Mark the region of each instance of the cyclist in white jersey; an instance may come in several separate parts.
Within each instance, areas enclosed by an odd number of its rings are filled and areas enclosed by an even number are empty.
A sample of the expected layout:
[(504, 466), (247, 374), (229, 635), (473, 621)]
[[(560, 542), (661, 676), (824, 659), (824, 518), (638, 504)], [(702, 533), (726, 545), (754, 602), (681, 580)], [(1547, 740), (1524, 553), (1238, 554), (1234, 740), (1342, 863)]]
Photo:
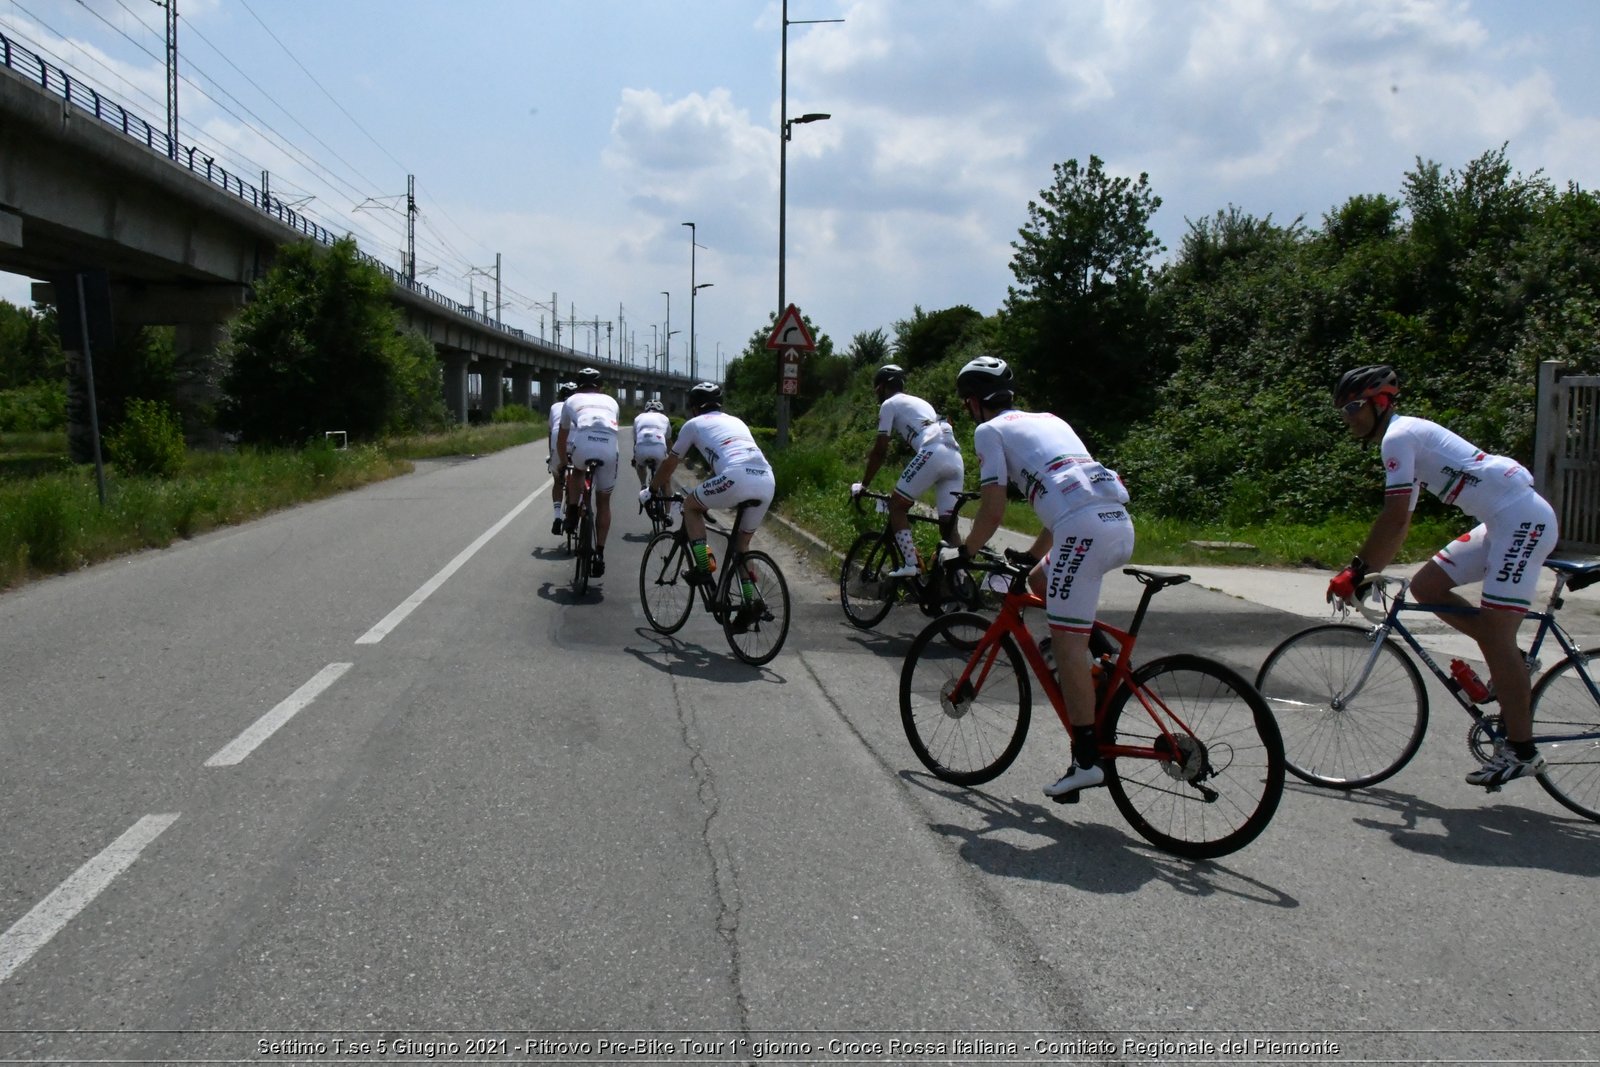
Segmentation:
[(567, 488), (567, 524), (572, 524), (582, 486), (582, 471), (590, 460), (599, 460), (601, 464), (594, 474), (595, 500), (595, 549), (590, 564), (590, 575), (597, 578), (604, 576), (604, 549), (611, 521), (610, 502), (618, 471), (617, 437), (619, 408), (616, 398), (600, 391), (601, 375), (596, 368), (584, 368), (577, 376), (578, 389), (563, 405), (558, 449), (565, 455), (568, 467)]
[(988, 542), (1003, 518), (1008, 483), (1028, 499), (1044, 527), (1028, 553), (1040, 561), (1029, 578), (1035, 590), (1044, 596), (1053, 654), (1070, 727), (1073, 761), (1066, 773), (1043, 791), (1059, 801), (1106, 780), (1094, 727), (1095, 699), (1090, 662), (1090, 639), (1104, 575), (1130, 561), (1134, 544), (1134, 526), (1125, 506), (1129, 496), (1119, 476), (1094, 460), (1071, 425), (1052, 414), (1019, 411), (1013, 407), (1014, 385), (1010, 368), (997, 357), (983, 356), (968, 362), (957, 376), (957, 392), (966, 410), (979, 424), (973, 436), (980, 468), (980, 506), (960, 552), (965, 559)]
[(1390, 564), (1404, 543), (1417, 497), (1424, 488), (1479, 520), (1479, 525), (1439, 551), (1415, 575), (1409, 589), (1417, 603), (1470, 610), (1472, 606), (1453, 589), (1461, 583), (1483, 582), (1479, 611), (1469, 614), (1447, 613), (1438, 617), (1475, 640), (1489, 668), (1507, 739), (1489, 762), (1466, 775), (1466, 782), (1495, 789), (1511, 779), (1540, 773), (1545, 763), (1533, 745), (1528, 666), (1516, 642), (1517, 629), (1531, 605), (1540, 570), (1559, 537), (1553, 508), (1535, 491), (1531, 474), (1511, 458), (1485, 453), (1446, 428), (1427, 420), (1395, 413), (1399, 377), (1390, 365), (1358, 367), (1345, 373), (1334, 387), (1333, 399), (1350, 432), (1363, 442), (1379, 441), (1386, 477), (1385, 502), (1357, 556), (1329, 583), (1328, 600), (1351, 601), (1364, 577)]
[[(705, 512), (712, 507), (732, 510), (747, 499), (758, 502), (745, 512), (740, 528), (735, 532), (734, 551), (743, 553), (772, 503), (776, 484), (769, 464), (744, 421), (722, 411), (722, 389), (713, 382), (700, 382), (688, 391), (688, 408), (694, 415), (681, 426), (665, 461), (660, 465), (650, 486), (640, 492), (640, 501), (647, 504), (652, 496), (668, 493), (676, 466), (692, 450), (697, 448), (713, 470), (710, 477), (685, 494), (683, 517), (696, 562), (690, 581), (709, 582), (714, 565), (705, 538)], [(754, 598), (754, 586), (745, 589), (747, 599)]]
[(565, 490), (565, 463), (557, 448), (562, 408), (566, 399), (578, 389), (575, 382), (561, 382), (557, 389), (556, 402), (550, 405), (549, 416), (547, 471), (552, 475), (551, 492), (554, 516), (551, 531), (553, 535), (559, 536), (563, 533), (562, 502)]
[(641, 489), (646, 486), (648, 470), (646, 464), (653, 461), (659, 467), (666, 457), (668, 442), (671, 432), (671, 423), (660, 402), (652, 400), (646, 403), (644, 409), (635, 419), (632, 426), (633, 438), (632, 464), (638, 477)]
[(949, 422), (938, 415), (928, 401), (905, 392), (905, 371), (892, 363), (878, 369), (872, 386), (880, 402), (877, 438), (868, 456), (862, 480), (851, 486), (852, 496), (859, 496), (871, 482), (885, 459), (891, 435), (901, 436), (916, 454), (902, 471), (890, 500), (888, 522), (901, 553), (902, 566), (886, 573), (886, 577), (910, 577), (919, 573), (920, 566), (907, 515), (916, 499), (932, 488), (943, 541), (954, 543), (958, 538), (955, 520), (956, 495), (963, 490), (964, 462)]

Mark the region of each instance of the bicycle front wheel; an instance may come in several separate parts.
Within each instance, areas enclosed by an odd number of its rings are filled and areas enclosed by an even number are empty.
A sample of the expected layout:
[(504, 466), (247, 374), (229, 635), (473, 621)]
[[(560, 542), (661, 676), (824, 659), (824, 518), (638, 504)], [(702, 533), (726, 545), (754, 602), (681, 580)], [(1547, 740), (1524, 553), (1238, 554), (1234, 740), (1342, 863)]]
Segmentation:
[(1600, 665), (1600, 649), (1591, 649), (1557, 663), (1540, 679), (1532, 693), (1533, 738), (1547, 765), (1537, 779), (1552, 797), (1569, 810), (1600, 822), (1600, 705), (1578, 669), (1580, 659), (1591, 680), (1595, 680), (1595, 668)]
[(647, 620), (653, 629), (664, 634), (676, 633), (686, 623), (693, 605), (694, 589), (687, 580), (692, 563), (687, 545), (672, 533), (665, 532), (654, 535), (647, 544), (641, 563), (639, 579), (641, 602)]
[(781, 649), (789, 629), (790, 601), (786, 581), (776, 563), (764, 553), (758, 551), (741, 553), (723, 583), (725, 600), (722, 609), (723, 628), (731, 649), (738, 658), (749, 664), (759, 666), (771, 661)]
[(1284, 745), (1267, 704), (1245, 679), (1224, 665), (1194, 655), (1175, 655), (1151, 662), (1133, 673), (1133, 688), (1123, 687), (1106, 714), (1104, 731), (1110, 743), (1153, 748), (1157, 758), (1122, 756), (1107, 762), (1106, 784), (1118, 809), (1137, 832), (1162, 850), (1190, 858), (1212, 858), (1234, 852), (1255, 839), (1267, 826), (1280, 803), (1285, 777)]
[(881, 532), (860, 534), (845, 555), (840, 574), (839, 586), (841, 607), (851, 624), (862, 629), (870, 629), (882, 621), (894, 605), (898, 584), (896, 580), (883, 577), (884, 573), (895, 568), (896, 562), (887, 540)]
[[(910, 746), (921, 763), (940, 780), (966, 786), (981, 784), (999, 776), (1014, 762), (1026, 737), (1031, 711), (1031, 691), (1022, 654), (1010, 636), (1002, 633), (996, 641), (982, 642), (991, 621), (975, 613), (957, 612), (936, 618), (914, 639), (902, 667), (900, 686), (901, 718)], [(959, 682), (970, 660), (974, 665), (965, 683)]]
[[(1342, 624), (1325, 624), (1306, 629), (1284, 640), (1267, 656), (1255, 684), (1279, 723), (1290, 773), (1314, 785), (1347, 790), (1372, 785), (1391, 777), (1409, 762), (1422, 743), (1428, 720), (1428, 699), (1418, 668), (1397, 646), (1386, 640), (1375, 647), (1373, 630)], [(1358, 692), (1349, 695), (1365, 673)]]

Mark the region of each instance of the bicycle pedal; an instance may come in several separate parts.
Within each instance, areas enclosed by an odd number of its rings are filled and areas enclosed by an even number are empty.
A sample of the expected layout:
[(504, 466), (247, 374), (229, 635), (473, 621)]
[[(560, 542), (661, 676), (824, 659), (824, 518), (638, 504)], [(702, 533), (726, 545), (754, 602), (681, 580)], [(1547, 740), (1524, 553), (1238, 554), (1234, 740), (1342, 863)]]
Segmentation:
[(1491, 794), (1500, 792), (1502, 787), (1500, 784), (1491, 784), (1484, 786), (1485, 792)]
[(1080, 800), (1081, 790), (1073, 790), (1073, 791), (1059, 795), (1047, 797), (1052, 801), (1058, 804), (1077, 804)]

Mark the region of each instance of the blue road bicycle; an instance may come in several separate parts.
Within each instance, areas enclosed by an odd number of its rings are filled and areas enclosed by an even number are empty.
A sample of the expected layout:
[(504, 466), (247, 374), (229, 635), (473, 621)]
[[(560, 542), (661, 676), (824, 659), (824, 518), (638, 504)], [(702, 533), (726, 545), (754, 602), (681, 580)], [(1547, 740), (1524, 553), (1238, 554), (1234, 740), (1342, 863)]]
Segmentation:
[[(1401, 770), (1419, 750), (1428, 724), (1428, 696), (1413, 658), (1421, 660), (1467, 713), (1471, 721), (1466, 737), (1471, 753), (1485, 763), (1505, 739), (1501, 717), (1480, 707), (1417, 640), (1401, 618), (1404, 613), (1457, 614), (1460, 610), (1407, 603), (1408, 581), (1380, 574), (1372, 579), (1372, 599), (1359, 607), (1372, 626), (1335, 622), (1311, 627), (1285, 639), (1266, 657), (1255, 683), (1278, 720), (1291, 773), (1313, 785), (1348, 790), (1380, 783)], [(1526, 614), (1537, 624), (1527, 656), (1530, 672), (1537, 670), (1547, 639), (1559, 647), (1560, 657), (1532, 689), (1533, 739), (1548, 765), (1537, 781), (1555, 800), (1574, 812), (1600, 822), (1600, 691), (1594, 671), (1600, 649), (1580, 650), (1555, 618), (1565, 591), (1575, 591), (1600, 582), (1600, 564), (1550, 560), (1544, 565), (1555, 573), (1555, 584), (1545, 610)]]

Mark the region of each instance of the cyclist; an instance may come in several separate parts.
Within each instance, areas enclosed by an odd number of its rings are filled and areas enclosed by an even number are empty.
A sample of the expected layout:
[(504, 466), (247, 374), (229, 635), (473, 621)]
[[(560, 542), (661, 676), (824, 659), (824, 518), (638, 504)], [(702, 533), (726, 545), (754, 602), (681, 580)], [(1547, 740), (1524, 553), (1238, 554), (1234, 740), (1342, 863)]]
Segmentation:
[(1063, 799), (1106, 780), (1099, 761), (1089, 644), (1104, 575), (1131, 560), (1135, 528), (1125, 506), (1129, 496), (1119, 476), (1094, 460), (1071, 425), (1051, 413), (1018, 411), (1014, 406), (1014, 380), (1007, 363), (993, 356), (980, 356), (967, 363), (957, 375), (957, 392), (966, 411), (979, 423), (973, 437), (980, 469), (979, 508), (960, 553), (965, 560), (986, 543), (1002, 522), (1008, 483), (1027, 498), (1044, 526), (1028, 554), (1039, 561), (1030, 575), (1030, 583), (1045, 599), (1051, 646), (1070, 728), (1073, 761), (1066, 773), (1043, 790), (1048, 797)]
[(901, 553), (902, 565), (886, 573), (886, 578), (912, 577), (921, 571), (907, 513), (917, 498), (932, 488), (943, 541), (954, 544), (959, 537), (955, 521), (956, 495), (963, 491), (964, 461), (949, 422), (938, 415), (928, 401), (905, 392), (905, 370), (891, 363), (880, 368), (874, 376), (873, 389), (880, 402), (877, 437), (868, 455), (862, 480), (851, 486), (852, 497), (859, 496), (870, 483), (884, 461), (892, 433), (901, 436), (916, 453), (900, 475), (890, 499), (888, 522)]
[(671, 429), (670, 421), (659, 401), (652, 400), (646, 403), (643, 410), (633, 421), (633, 449), (632, 464), (638, 477), (640, 488), (646, 487), (648, 471), (647, 464), (652, 461), (659, 467), (666, 455)]
[(562, 501), (565, 485), (565, 465), (557, 448), (562, 408), (565, 401), (578, 387), (571, 381), (559, 383), (556, 394), (556, 401), (549, 407), (549, 454), (547, 460), (547, 470), (552, 476), (551, 491), (554, 517), (551, 529), (551, 534), (559, 536), (563, 533), (562, 510)]
[[(775, 485), (770, 465), (743, 421), (722, 411), (722, 388), (714, 382), (699, 382), (688, 391), (688, 406), (693, 416), (681, 425), (670, 451), (647, 488), (640, 491), (640, 502), (648, 504), (652, 495), (664, 495), (679, 462), (696, 448), (712, 467), (711, 476), (684, 495), (683, 523), (696, 562), (689, 580), (698, 583), (710, 582), (714, 563), (706, 541), (706, 511), (713, 507), (733, 509), (746, 500), (758, 501), (745, 512), (734, 541), (735, 554), (744, 552), (772, 503)], [(746, 576), (741, 576), (746, 606), (755, 598), (755, 588)]]
[[(1556, 544), (1558, 531), (1554, 509), (1535, 491), (1531, 474), (1511, 458), (1487, 454), (1438, 423), (1395, 413), (1399, 377), (1391, 365), (1355, 367), (1342, 375), (1333, 388), (1333, 401), (1350, 433), (1363, 443), (1379, 442), (1386, 481), (1384, 505), (1356, 557), (1329, 582), (1327, 600), (1352, 601), (1363, 578), (1388, 566), (1403, 545), (1419, 491), (1425, 489), (1481, 521), (1472, 530), (1439, 550), (1415, 575), (1409, 589), (1419, 605), (1446, 605), (1469, 612), (1440, 614), (1444, 622), (1475, 640), (1490, 671), (1492, 688), (1499, 700), (1506, 739), (1489, 762), (1465, 775), (1467, 783), (1494, 788), (1515, 778), (1538, 774), (1546, 765), (1531, 740), (1530, 682), (1526, 662), (1516, 643), (1516, 631), (1531, 604), (1541, 566)], [(1455, 585), (1483, 581), (1479, 612), (1453, 590)]]
[(569, 529), (575, 525), (575, 515), (582, 486), (582, 472), (589, 460), (598, 459), (602, 463), (594, 474), (595, 502), (595, 548), (590, 563), (590, 576), (598, 578), (604, 575), (604, 549), (610, 524), (610, 501), (618, 471), (617, 437), (619, 410), (617, 399), (600, 391), (601, 373), (593, 367), (582, 369), (576, 377), (577, 390), (563, 405), (558, 446), (568, 465), (566, 522)]

